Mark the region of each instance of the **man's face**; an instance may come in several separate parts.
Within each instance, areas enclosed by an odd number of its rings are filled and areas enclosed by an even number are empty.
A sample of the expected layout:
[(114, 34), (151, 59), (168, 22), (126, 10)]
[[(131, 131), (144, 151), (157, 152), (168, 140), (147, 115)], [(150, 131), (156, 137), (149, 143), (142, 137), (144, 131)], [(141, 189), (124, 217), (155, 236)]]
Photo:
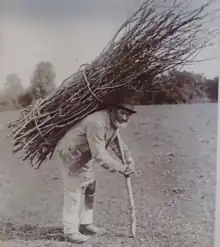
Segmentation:
[(113, 124), (114, 124), (116, 128), (126, 128), (131, 117), (132, 113), (130, 111), (123, 109), (117, 108), (119, 109), (115, 109), (112, 113), (112, 118)]

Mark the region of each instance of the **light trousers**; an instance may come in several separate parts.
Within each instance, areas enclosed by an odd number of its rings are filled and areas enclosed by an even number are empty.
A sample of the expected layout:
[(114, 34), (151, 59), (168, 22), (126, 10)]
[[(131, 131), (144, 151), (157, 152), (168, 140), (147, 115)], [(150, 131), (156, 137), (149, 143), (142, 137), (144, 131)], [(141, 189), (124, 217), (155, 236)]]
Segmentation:
[(95, 189), (96, 183), (94, 178), (93, 167), (92, 169), (92, 163), (86, 167), (85, 170), (81, 169), (81, 171), (76, 173), (71, 173), (69, 168), (63, 165), (63, 174), (64, 196), (63, 215), (63, 219), (64, 233), (69, 234), (76, 232), (78, 232), (80, 224), (93, 224), (93, 209), (95, 193)]

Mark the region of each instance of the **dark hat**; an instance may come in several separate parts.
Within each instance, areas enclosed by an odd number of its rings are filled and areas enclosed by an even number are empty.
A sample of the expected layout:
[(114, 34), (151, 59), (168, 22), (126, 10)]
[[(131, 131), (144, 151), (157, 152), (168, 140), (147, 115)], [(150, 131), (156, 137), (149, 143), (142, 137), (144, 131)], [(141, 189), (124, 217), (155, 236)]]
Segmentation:
[(113, 103), (111, 104), (109, 105), (111, 105), (121, 109), (123, 109), (133, 114), (137, 113), (136, 109), (135, 111), (134, 109), (134, 105), (130, 104), (120, 103), (117, 104), (116, 102), (115, 104)]
[(123, 109), (127, 111), (128, 111), (133, 114), (138, 112), (134, 109), (134, 105), (135, 106), (137, 101), (136, 96), (135, 94), (130, 91), (127, 90), (126, 92), (125, 90), (122, 92), (118, 91), (118, 92), (115, 93), (115, 92), (109, 95), (108, 99), (105, 100), (105, 105), (110, 106), (112, 106)]
[(126, 98), (126, 96), (119, 98), (116, 102), (112, 102), (111, 106), (112, 105), (115, 106), (115, 107), (123, 109), (128, 111), (133, 114), (137, 113), (137, 111), (135, 109), (135, 98), (130, 96), (129, 94)]

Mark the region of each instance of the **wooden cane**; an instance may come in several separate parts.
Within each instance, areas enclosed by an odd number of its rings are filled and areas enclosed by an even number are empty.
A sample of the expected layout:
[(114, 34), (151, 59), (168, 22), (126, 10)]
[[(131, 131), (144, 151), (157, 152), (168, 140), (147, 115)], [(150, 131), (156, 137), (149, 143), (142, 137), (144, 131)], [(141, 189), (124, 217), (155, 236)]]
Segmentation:
[[(136, 219), (135, 206), (133, 196), (131, 181), (131, 177), (129, 176), (125, 176), (126, 187), (127, 189), (129, 201), (131, 222), (130, 235), (129, 237), (135, 237), (136, 235)], [(123, 163), (126, 165), (126, 163), (123, 150), (121, 141), (118, 135), (118, 142), (121, 155)]]

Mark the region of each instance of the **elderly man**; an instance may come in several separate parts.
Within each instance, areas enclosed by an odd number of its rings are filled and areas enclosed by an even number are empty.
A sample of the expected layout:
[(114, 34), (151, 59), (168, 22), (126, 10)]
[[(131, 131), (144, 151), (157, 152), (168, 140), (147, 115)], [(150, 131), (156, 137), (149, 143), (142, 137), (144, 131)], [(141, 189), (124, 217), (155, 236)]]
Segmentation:
[(132, 114), (136, 113), (132, 105), (124, 103), (125, 104), (112, 105), (106, 109), (98, 111), (86, 117), (70, 130), (58, 144), (58, 152), (63, 164), (64, 188), (64, 196), (63, 217), (64, 233), (71, 242), (78, 243), (86, 242), (90, 238), (89, 235), (97, 234), (102, 235), (106, 233), (106, 230), (98, 227), (93, 224), (93, 207), (95, 192), (95, 188), (96, 184), (93, 172), (93, 166), (98, 165), (112, 172), (119, 173), (125, 175), (129, 175), (135, 172), (134, 162), (125, 144), (121, 141), (123, 148), (124, 156), (127, 164), (125, 166), (122, 162), (115, 159), (107, 152), (107, 147), (111, 147), (118, 157), (121, 158), (118, 142), (120, 138), (118, 129), (126, 127), (129, 120)]

